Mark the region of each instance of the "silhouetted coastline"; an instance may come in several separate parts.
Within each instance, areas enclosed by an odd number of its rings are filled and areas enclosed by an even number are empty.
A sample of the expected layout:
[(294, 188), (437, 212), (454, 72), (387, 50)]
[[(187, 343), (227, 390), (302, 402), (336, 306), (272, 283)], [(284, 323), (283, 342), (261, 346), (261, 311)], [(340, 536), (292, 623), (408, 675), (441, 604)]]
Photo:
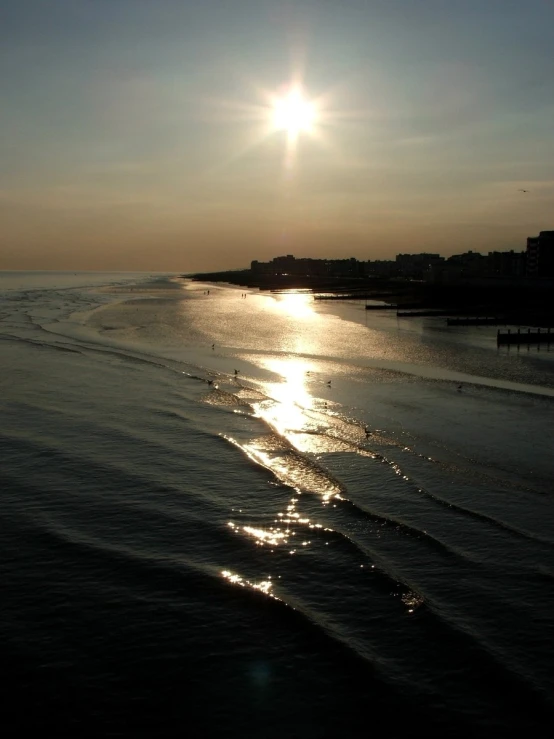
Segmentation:
[[(438, 284), (399, 278), (375, 278), (278, 274), (262, 274), (247, 270), (241, 270), (183, 275), (198, 282), (221, 282), (262, 291), (303, 290), (313, 293), (315, 299), (336, 300), (360, 300), (383, 301), (385, 309), (396, 309), (402, 312), (402, 317), (409, 317), (408, 311), (413, 309), (413, 315), (425, 313), (429, 314), (497, 319), (499, 324), (545, 327), (554, 326), (554, 293), (551, 280), (529, 279), (513, 280), (485, 279), (465, 280), (457, 284)], [(367, 306), (370, 310), (378, 306)]]

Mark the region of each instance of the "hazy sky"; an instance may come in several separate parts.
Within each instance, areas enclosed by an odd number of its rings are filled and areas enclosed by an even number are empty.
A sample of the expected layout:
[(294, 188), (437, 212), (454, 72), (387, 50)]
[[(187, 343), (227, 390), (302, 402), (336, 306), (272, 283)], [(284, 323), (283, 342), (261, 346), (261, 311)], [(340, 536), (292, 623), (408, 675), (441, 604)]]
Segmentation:
[[(110, 269), (184, 271), (247, 266), (251, 259), (265, 260), (282, 253), (320, 257), (394, 258), (396, 252), (437, 251), (445, 255), (467, 250), (524, 249), (526, 236), (554, 227), (554, 2), (548, 0), (180, 0), (4, 0), (0, 5), (0, 269)], [(301, 80), (305, 96), (315, 102), (318, 111), (313, 133), (301, 133), (292, 151), (285, 131), (271, 130), (271, 100), (293, 80)]]

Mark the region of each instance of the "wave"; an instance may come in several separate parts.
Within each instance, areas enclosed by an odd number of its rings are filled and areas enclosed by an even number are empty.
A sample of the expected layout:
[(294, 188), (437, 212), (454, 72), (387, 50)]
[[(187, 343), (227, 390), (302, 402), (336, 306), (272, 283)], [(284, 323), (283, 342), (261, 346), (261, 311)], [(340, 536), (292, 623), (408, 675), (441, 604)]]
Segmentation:
[[(16, 590), (27, 576), (32, 585), (24, 596), (39, 603), (43, 593), (55, 619), (75, 593), (83, 595), (83, 621), (89, 625), (100, 611), (121, 607), (123, 628), (142, 635), (134, 646), (140, 660), (151, 633), (156, 659), (160, 642), (172, 657), (185, 638), (202, 641), (192, 658), (203, 664), (211, 652), (235, 653), (246, 661), (268, 659), (269, 650), (311, 670), (306, 683), (328, 668), (328, 681), (342, 668), (346, 695), (360, 688), (357, 712), (374, 689), (384, 694), (385, 717), (422, 703), (418, 720), (460, 719), (473, 727), (511, 721), (516, 710), (506, 696), (516, 693), (530, 709), (532, 727), (547, 714), (547, 650), (550, 607), (544, 594), (552, 580), (549, 535), (516, 520), (517, 506), (538, 506), (537, 496), (519, 497), (505, 516), (486, 511), (485, 494), (516, 490), (509, 480), (501, 487), (493, 459), (489, 476), (481, 476), (462, 443), (431, 458), (419, 452), (437, 428), (420, 431), (417, 394), (388, 392), (403, 408), (385, 404), (386, 384), (326, 372), (321, 365), (309, 367), (309, 379), (298, 355), (290, 355), (287, 393), (277, 367), (250, 365), (232, 348), (211, 354), (211, 347), (173, 355), (154, 342), (134, 347), (59, 321), (51, 332), (53, 315), (40, 316), (40, 307), (16, 326), (5, 321), (3, 341), (21, 341), (21, 347), (53, 349), (39, 358), (13, 350), (28, 378), (2, 399), (3, 509), (6, 562)], [(432, 395), (436, 413), (457, 394)], [(144, 632), (135, 631), (134, 612), (143, 607)], [(87, 303), (67, 300), (60, 317)], [(262, 634), (258, 653), (249, 644), (255, 628)], [(483, 490), (469, 491), (468, 476), (481, 480)], [(363, 726), (380, 710), (374, 704)], [(442, 461), (458, 451), (455, 465)], [(332, 375), (333, 388), (319, 380)], [(171, 617), (176, 627), (164, 628)]]

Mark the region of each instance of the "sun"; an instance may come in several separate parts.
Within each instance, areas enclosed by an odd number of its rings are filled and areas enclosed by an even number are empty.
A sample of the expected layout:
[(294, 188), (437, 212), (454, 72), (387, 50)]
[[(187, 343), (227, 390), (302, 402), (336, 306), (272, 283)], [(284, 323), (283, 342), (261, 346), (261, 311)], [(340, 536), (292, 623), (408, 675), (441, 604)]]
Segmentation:
[(300, 88), (296, 87), (288, 92), (285, 96), (274, 100), (273, 105), (273, 125), (275, 129), (286, 131), (290, 137), (295, 137), (302, 132), (311, 132), (316, 119), (316, 112), (314, 104), (305, 99)]

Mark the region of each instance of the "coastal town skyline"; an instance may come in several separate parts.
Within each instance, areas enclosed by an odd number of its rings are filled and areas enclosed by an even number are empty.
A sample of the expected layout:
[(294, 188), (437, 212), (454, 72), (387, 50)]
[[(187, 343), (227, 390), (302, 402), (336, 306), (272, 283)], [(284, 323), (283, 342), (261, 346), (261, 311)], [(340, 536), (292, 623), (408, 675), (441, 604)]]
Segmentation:
[(554, 192), (554, 158), (551, 33), (554, 6), (541, 0), (466, 0), (462, 1), (354, 0), (346, 4), (297, 0), (285, 2), (208, 0), (200, 5), (189, 0), (114, 0), (109, 3), (89, 0), (7, 0), (0, 14), (1, 59), (7, 72), (2, 79), (0, 206), (0, 269), (196, 271), (234, 268), (278, 254), (301, 253), (308, 257), (386, 260), (406, 251), (452, 254), (520, 249), (538, 224), (549, 229)]
[[(455, 282), (461, 280), (485, 278), (490, 281), (500, 279), (506, 284), (506, 277), (515, 284), (540, 280), (543, 287), (550, 286), (554, 277), (554, 230), (543, 230), (538, 235), (527, 237), (525, 250), (492, 250), (485, 254), (471, 250), (447, 256), (428, 252), (409, 252), (396, 254), (393, 258), (384, 260), (358, 259), (352, 256), (324, 258), (316, 256), (307, 257), (290, 254), (275, 256), (268, 261), (252, 260), (248, 269), (243, 267), (233, 271), (217, 270), (213, 273), (220, 279), (223, 274), (250, 272), (252, 277), (294, 277), (397, 278), (418, 279), (436, 282)], [(210, 273), (203, 273), (207, 279)]]

